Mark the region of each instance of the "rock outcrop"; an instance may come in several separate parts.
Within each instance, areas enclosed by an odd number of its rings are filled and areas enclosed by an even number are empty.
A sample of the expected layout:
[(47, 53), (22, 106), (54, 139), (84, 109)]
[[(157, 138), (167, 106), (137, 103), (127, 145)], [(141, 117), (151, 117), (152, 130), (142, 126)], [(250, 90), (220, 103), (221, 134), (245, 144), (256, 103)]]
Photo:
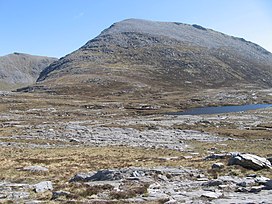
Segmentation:
[(229, 165), (239, 165), (245, 168), (255, 170), (260, 170), (266, 168), (272, 168), (270, 161), (269, 162), (266, 158), (260, 157), (256, 155), (251, 154), (233, 153), (230, 159), (229, 160)]

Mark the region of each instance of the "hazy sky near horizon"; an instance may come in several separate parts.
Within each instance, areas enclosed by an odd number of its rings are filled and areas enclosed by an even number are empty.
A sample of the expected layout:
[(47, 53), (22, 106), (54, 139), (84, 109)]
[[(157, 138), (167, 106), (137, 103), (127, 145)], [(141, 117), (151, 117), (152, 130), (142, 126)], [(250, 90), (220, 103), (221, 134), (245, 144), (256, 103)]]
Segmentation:
[(260, 45), (272, 53), (272, 0), (0, 0), (0, 56), (15, 52), (21, 52), (36, 55), (40, 55), (57, 57), (61, 57), (77, 49), (96, 36), (102, 31), (114, 23), (129, 18), (135, 18), (159, 21), (181, 22), (183, 23), (196, 24), (237, 37), (241, 37)]

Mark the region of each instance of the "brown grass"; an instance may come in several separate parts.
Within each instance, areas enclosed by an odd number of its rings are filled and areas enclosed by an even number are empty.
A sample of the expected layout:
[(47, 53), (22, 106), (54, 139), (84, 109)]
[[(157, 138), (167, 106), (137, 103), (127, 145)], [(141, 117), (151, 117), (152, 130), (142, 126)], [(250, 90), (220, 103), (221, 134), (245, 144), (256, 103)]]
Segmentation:
[[(172, 157), (177, 156), (182, 158), (183, 153), (175, 151), (159, 149), (160, 150), (152, 150), (139, 148), (119, 147), (80, 147), (73, 147), (59, 148), (41, 149), (19, 148), (5, 147), (0, 149), (0, 157), (2, 164), (0, 167), (0, 179), (17, 181), (18, 179), (33, 182), (39, 180), (49, 179), (58, 184), (69, 180), (75, 173), (82, 172), (86, 172), (94, 170), (112, 168), (117, 168), (133, 166), (154, 166), (163, 165), (178, 166), (182, 164), (183, 159), (172, 161), (163, 161), (157, 158), (167, 156)], [(35, 174), (19, 170), (20, 168), (30, 165), (40, 165), (49, 168), (49, 173), (45, 175)]]

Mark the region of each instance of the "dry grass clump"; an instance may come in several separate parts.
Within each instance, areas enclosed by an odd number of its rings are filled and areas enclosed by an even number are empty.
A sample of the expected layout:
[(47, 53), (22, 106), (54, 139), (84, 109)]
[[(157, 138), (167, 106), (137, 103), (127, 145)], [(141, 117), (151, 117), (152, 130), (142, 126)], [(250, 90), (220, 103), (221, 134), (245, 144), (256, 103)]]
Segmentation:
[(59, 187), (55, 189), (58, 190), (66, 190), (70, 193), (65, 196), (68, 199), (80, 199), (87, 198), (91, 196), (96, 195), (99, 193), (103, 193), (110, 192), (115, 188), (113, 186), (109, 184), (97, 185), (91, 185), (83, 183), (67, 183), (61, 186), (57, 186)]

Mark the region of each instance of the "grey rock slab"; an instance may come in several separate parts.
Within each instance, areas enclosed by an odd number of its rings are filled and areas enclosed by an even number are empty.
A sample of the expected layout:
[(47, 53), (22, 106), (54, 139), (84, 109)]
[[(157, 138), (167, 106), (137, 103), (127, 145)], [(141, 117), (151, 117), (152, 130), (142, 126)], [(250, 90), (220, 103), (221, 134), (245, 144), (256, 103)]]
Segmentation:
[(233, 203), (246, 204), (253, 203), (271, 204), (272, 196), (272, 194), (268, 191), (262, 191), (258, 193), (247, 193), (249, 192), (243, 193), (239, 192), (235, 193), (231, 193), (231, 195), (224, 193), (224, 197), (212, 200), (210, 203), (215, 204), (223, 204), (221, 203), (228, 204), (235, 204)]
[(229, 160), (228, 164), (231, 165), (239, 165), (245, 168), (255, 170), (260, 170), (266, 168), (272, 168), (271, 163), (265, 158), (257, 156), (257, 155), (250, 154), (234, 153), (236, 154), (232, 154), (231, 158)]
[(98, 171), (93, 175), (92, 176), (85, 179), (87, 181), (108, 181), (119, 180), (123, 178), (123, 177), (120, 171), (116, 170), (102, 170)]
[(216, 186), (222, 185), (225, 183), (221, 180), (212, 180), (208, 181), (202, 184), (204, 186), (209, 186), (207, 187)]
[(49, 191), (53, 190), (53, 186), (51, 181), (43, 181), (34, 185), (34, 189), (36, 193), (41, 193), (49, 190)]
[(272, 190), (272, 180), (269, 180), (264, 183), (266, 191), (267, 190)]

